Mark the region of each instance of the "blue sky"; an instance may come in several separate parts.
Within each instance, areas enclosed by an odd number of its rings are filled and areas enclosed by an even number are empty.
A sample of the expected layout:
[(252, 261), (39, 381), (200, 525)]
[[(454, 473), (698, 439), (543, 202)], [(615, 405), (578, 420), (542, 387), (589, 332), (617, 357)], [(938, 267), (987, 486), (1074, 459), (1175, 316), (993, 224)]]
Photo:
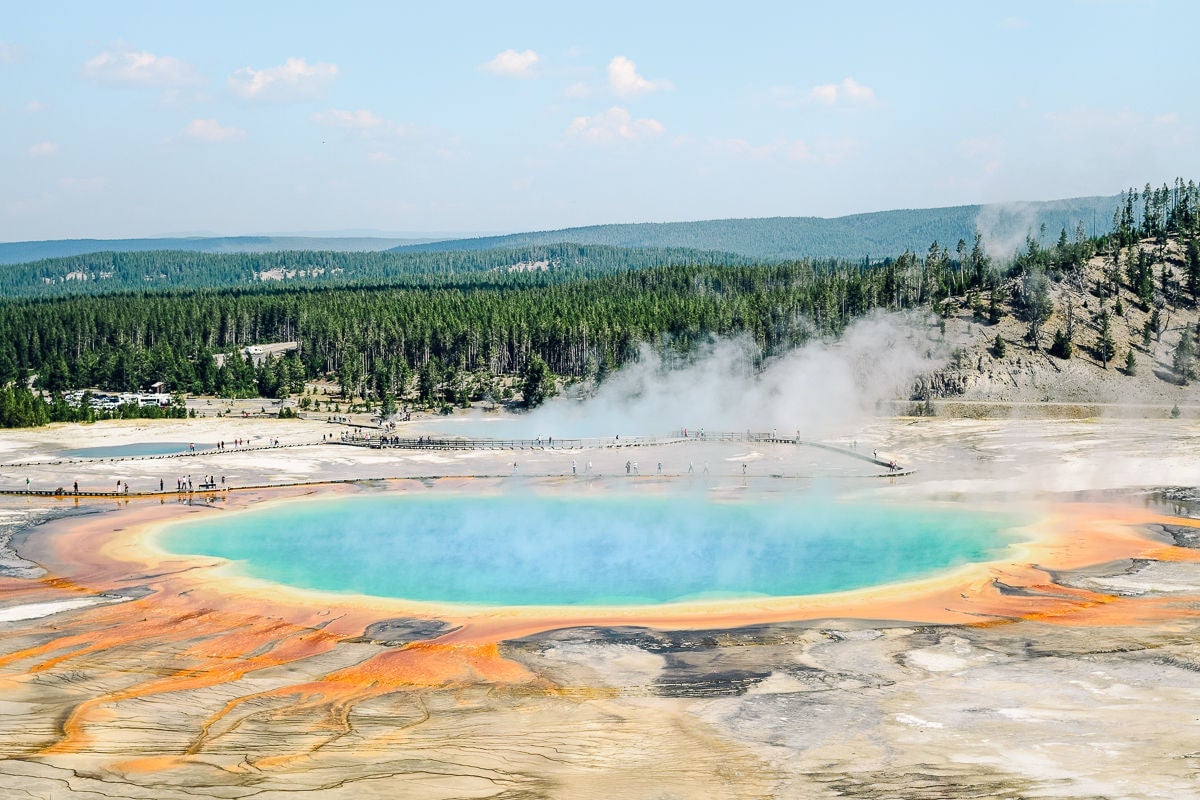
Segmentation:
[(1113, 193), (1132, 184), (1200, 176), (1196, 33), (1200, 26), (1200, 3), (1062, 1), (1024, 3), (457, 3), (438, 8), (416, 3), (41, 3), (7, 4), (0, 27), (0, 240), (372, 230), (395, 232), (506, 232), (602, 223), (787, 215), (831, 216), (873, 210)]

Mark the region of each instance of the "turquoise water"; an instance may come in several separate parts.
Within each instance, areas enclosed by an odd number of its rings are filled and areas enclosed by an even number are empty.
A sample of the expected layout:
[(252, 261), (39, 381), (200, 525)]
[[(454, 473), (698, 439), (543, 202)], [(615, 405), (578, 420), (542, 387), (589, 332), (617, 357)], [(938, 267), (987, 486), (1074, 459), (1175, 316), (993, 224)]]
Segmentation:
[[(84, 448), (64, 451), (63, 456), (75, 458), (107, 458), (162, 455), (176, 454), (189, 451), (189, 442), (144, 442), (121, 445)], [(196, 451), (210, 449), (216, 445), (195, 443)]]
[(707, 597), (789, 596), (830, 592), (914, 578), (966, 563), (996, 558), (1014, 538), (1002, 532), (1020, 521), (1013, 516), (974, 512), (962, 509), (848, 505), (780, 500), (722, 503), (698, 497), (494, 497), (460, 496), (421, 497), (393, 495), (297, 502), (226, 514), (214, 514), (166, 528), (158, 542), (174, 553), (216, 556), (235, 561), (247, 575), (300, 587), (408, 599), (503, 606), (651, 604)]

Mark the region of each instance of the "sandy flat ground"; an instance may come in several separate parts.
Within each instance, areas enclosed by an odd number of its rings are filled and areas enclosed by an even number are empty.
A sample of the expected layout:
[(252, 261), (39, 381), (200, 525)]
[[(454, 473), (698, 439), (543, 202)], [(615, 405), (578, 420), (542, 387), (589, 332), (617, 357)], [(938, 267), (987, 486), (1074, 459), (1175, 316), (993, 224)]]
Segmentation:
[[(232, 491), (214, 504), (223, 510), (315, 492), (437, 491), (671, 491), (677, 487), (751, 497), (757, 492), (812, 492), (865, 499), (1030, 505), (1044, 527), (1037, 546), (1012, 559), (917, 585), (805, 603), (702, 607), (674, 615), (460, 614), (367, 598), (314, 595), (228, 581), (215, 566), (145, 551), (140, 527), (194, 513), (222, 513), (172, 498), (65, 500), (1, 497), (0, 628), (0, 785), (9, 796), (54, 797), (571, 797), (1173, 798), (1200, 795), (1195, 760), (1200, 744), (1194, 711), (1200, 698), (1200, 549), (1190, 516), (1200, 515), (1189, 491), (1158, 493), (1156, 488), (1200, 486), (1200, 426), (1195, 421), (875, 419), (830, 437), (833, 443), (895, 458), (917, 472), (887, 479), (866, 463), (796, 446), (696, 443), (641, 448), (480, 452), (378, 451), (320, 443), (343, 428), (315, 421), (204, 418), (185, 421), (109, 423), (8, 432), (0, 439), (0, 488), (71, 486), (102, 491), (127, 480), (134, 495), (187, 475), (223, 475)], [(70, 461), (65, 449), (162, 441), (228, 442), (238, 438), (284, 446), (167, 458)], [(637, 461), (641, 475), (625, 475), (625, 461)], [(305, 483), (289, 489), (238, 488)]]

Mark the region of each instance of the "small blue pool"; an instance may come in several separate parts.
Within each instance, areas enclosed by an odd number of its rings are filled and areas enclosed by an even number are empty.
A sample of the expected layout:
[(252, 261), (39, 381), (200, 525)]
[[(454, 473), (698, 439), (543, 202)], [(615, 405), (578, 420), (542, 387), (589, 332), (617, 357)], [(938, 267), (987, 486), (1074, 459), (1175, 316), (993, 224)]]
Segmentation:
[[(83, 448), (64, 451), (63, 455), (72, 458), (110, 458), (165, 455), (169, 455), (189, 452), (192, 443), (186, 442), (142, 442), (123, 445)], [(216, 444), (196, 442), (195, 450), (199, 451), (213, 448)]]

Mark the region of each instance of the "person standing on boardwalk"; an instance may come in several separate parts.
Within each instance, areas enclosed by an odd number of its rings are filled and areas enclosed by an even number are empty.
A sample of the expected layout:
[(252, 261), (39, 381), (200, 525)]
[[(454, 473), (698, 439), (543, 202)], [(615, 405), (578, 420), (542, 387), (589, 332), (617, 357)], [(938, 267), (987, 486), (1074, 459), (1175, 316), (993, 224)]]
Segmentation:
[(74, 494), (78, 494), (79, 492), (79, 485), (77, 480), (75, 480), (73, 486), (74, 490)]
[(160, 476), (160, 491), (161, 493), (164, 489), (164, 481)]

